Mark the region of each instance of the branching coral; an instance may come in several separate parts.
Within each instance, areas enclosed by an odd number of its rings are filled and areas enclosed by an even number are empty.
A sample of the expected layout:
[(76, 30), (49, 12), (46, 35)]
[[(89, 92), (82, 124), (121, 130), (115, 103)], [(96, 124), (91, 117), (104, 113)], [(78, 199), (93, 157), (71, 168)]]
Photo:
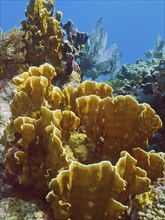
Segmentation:
[[(148, 138), (152, 137), (154, 132), (158, 130), (162, 124), (160, 119), (149, 105), (145, 104), (140, 104), (129, 96), (119, 96), (115, 98), (112, 97), (112, 88), (104, 83), (89, 82), (85, 81), (76, 88), (70, 85), (62, 90), (52, 85), (51, 82), (54, 76), (56, 76), (55, 70), (50, 64), (46, 64), (39, 67), (31, 67), (28, 72), (24, 73), (13, 80), (16, 85), (16, 93), (11, 103), (12, 117), (8, 132), (12, 131), (15, 137), (14, 142), (14, 147), (11, 146), (6, 148), (4, 163), (10, 173), (18, 177), (18, 182), (23, 185), (28, 186), (32, 186), (36, 191), (40, 191), (48, 192), (48, 184), (51, 191), (47, 196), (47, 200), (52, 203), (55, 219), (61, 219), (65, 220), (72, 219), (102, 219), (107, 220), (120, 218), (124, 213), (127, 208), (127, 203), (130, 197), (139, 194), (148, 190), (151, 180), (153, 181), (162, 175), (164, 162), (160, 155), (145, 152), (139, 149), (133, 149), (136, 147), (144, 148), (147, 144)], [(153, 166), (153, 161), (159, 162), (160, 172), (156, 174), (156, 170), (149, 167)], [(148, 166), (146, 167), (140, 157), (141, 154), (148, 158), (149, 162)], [(75, 145), (78, 138), (80, 145)]]
[[(28, 70), (28, 68), (34, 65), (38, 66), (46, 62), (49, 63), (55, 67), (57, 75), (55, 83), (61, 86), (65, 83), (71, 81), (76, 84), (75, 80), (80, 84), (81, 76), (81, 71), (78, 65), (75, 60), (76, 54), (74, 51), (79, 51), (75, 47), (71, 42), (68, 44), (69, 41), (65, 40), (64, 35), (65, 35), (64, 30), (62, 27), (61, 18), (62, 20), (62, 12), (57, 11), (55, 20), (54, 15), (54, 0), (50, 0), (46, 1), (42, 0), (30, 0), (27, 6), (25, 14), (27, 19), (20, 22), (22, 25), (21, 29), (14, 29), (6, 34), (0, 33), (1, 40), (0, 45), (0, 56), (1, 54), (0, 63), (1, 64), (0, 71), (0, 79), (6, 77), (10, 77), (10, 78), (14, 75), (20, 74)], [(79, 39), (76, 40), (78, 46), (80, 44)]]
[(49, 61), (52, 65), (56, 66), (56, 71), (61, 71), (62, 67), (61, 62), (63, 55), (62, 56), (63, 38), (63, 33), (59, 26), (60, 22), (53, 18), (54, 12), (54, 1), (48, 1), (48, 2), (41, 0), (30, 0), (26, 10), (26, 14), (27, 20), (22, 21), (22, 29), (25, 33), (23, 40), (26, 46), (27, 53), (26, 56), (26, 62), (35, 65), (39, 65), (47, 61)]
[[(22, 25), (22, 29), (24, 32), (23, 39), (24, 45), (25, 43), (27, 53), (25, 58), (27, 63), (31, 66), (34, 65), (38, 66), (46, 62), (49, 63), (55, 67), (58, 78), (58, 81), (56, 77), (55, 83), (59, 85), (65, 83), (62, 81), (67, 81), (73, 70), (77, 72), (81, 76), (81, 71), (78, 65), (75, 61), (75, 57), (77, 56), (75, 52), (78, 48), (76, 50), (74, 43), (68, 41), (64, 39), (64, 29), (61, 27), (63, 26), (61, 22), (62, 16), (62, 12), (58, 11), (56, 13), (56, 20), (54, 17), (54, 0), (50, 0), (46, 1), (42, 0), (30, 0), (26, 10), (26, 14), (27, 20), (21, 21)], [(78, 41), (77, 39), (77, 44), (79, 44)]]

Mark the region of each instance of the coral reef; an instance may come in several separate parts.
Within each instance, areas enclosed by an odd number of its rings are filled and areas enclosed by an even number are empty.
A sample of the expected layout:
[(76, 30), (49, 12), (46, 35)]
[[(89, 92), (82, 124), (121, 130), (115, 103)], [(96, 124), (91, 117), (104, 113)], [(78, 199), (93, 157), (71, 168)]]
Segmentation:
[[(155, 50), (145, 53), (148, 58), (154, 57), (154, 59), (145, 61), (139, 60), (135, 65), (123, 65), (115, 78), (111, 77), (109, 84), (90, 81), (85, 81), (80, 84), (83, 76), (98, 80), (100, 74), (107, 75), (115, 72), (121, 55), (118, 51), (117, 45), (113, 44), (110, 48), (106, 50), (107, 36), (103, 34), (102, 18), (98, 20), (95, 28), (89, 38), (87, 33), (81, 32), (74, 28), (71, 19), (66, 24), (62, 23), (62, 12), (57, 11), (54, 19), (54, 0), (30, 0), (25, 13), (27, 19), (21, 22), (21, 30), (16, 28), (5, 34), (0, 32), (1, 41), (0, 46), (0, 79), (9, 78), (20, 73), (12, 80), (15, 85), (15, 92), (13, 96), (13, 85), (6, 81), (0, 82), (2, 98), (2, 109), (5, 113), (0, 115), (0, 126), (2, 130), (0, 137), (0, 219), (19, 219), (94, 220), (104, 220), (127, 219), (128, 215), (131, 220), (160, 218), (164, 217), (163, 194), (164, 187), (154, 188), (153, 186), (160, 178), (164, 179), (165, 154), (149, 150), (148, 141), (154, 137), (155, 140), (159, 139), (159, 145), (162, 150), (164, 146), (165, 126), (165, 76), (164, 43), (159, 36), (157, 40)], [(52, 211), (47, 207), (42, 207), (35, 201), (40, 200), (47, 206), (52, 207)], [(4, 126), (7, 121), (6, 129), (4, 133)], [(9, 100), (11, 100), (9, 112)]]
[[(139, 167), (140, 167), (146, 170), (147, 171), (147, 175), (153, 182), (157, 180), (159, 176), (160, 177), (162, 176), (159, 174), (162, 174), (164, 170), (164, 165), (163, 167), (164, 161), (164, 153), (163, 155), (156, 153), (153, 151), (148, 152), (148, 153), (144, 151), (139, 148), (134, 148), (132, 152), (133, 157), (138, 161), (137, 163)], [(157, 171), (157, 175), (156, 176), (155, 171)]]
[(104, 34), (102, 26), (103, 18), (100, 18), (97, 22), (95, 27), (91, 35), (89, 35), (89, 39), (87, 43), (82, 51), (82, 56), (80, 56), (79, 63), (83, 76), (87, 78), (91, 78), (92, 80), (96, 80), (101, 74), (105, 75), (114, 73), (117, 68), (121, 55), (118, 51), (118, 48), (116, 44), (112, 44), (107, 50), (106, 47), (108, 38), (107, 33), (105, 36)]
[(56, 79), (55, 84), (62, 87), (66, 83), (77, 84), (77, 80), (79, 84), (81, 80), (81, 71), (79, 67), (78, 63), (76, 63), (76, 59), (81, 50), (80, 45), (85, 44), (87, 39), (82, 41), (82, 36), (87, 36), (87, 33), (80, 33), (76, 30), (76, 39), (69, 41), (64, 39), (65, 32), (64, 28), (68, 25), (63, 25), (61, 21), (62, 17), (62, 12), (58, 11), (56, 13), (56, 20), (54, 17), (54, 0), (50, 0), (46, 1), (42, 0), (30, 0), (25, 12), (26, 20), (21, 20), (22, 27), (19, 29), (15, 28), (8, 33), (4, 34), (3, 32), (0, 32), (1, 41), (0, 44), (0, 79), (7, 78), (11, 79), (13, 75), (17, 75), (27, 71), (29, 67), (34, 65), (38, 66), (47, 62), (54, 66), (56, 69), (57, 76)]
[(64, 24), (62, 22), (61, 25), (62, 27), (65, 31), (67, 36), (67, 40), (71, 43), (68, 43), (66, 40), (66, 46), (69, 46), (70, 48), (70, 52), (68, 55), (66, 52), (66, 56), (73, 56), (73, 55), (77, 58), (81, 56), (82, 50), (82, 49), (85, 45), (87, 42), (89, 35), (88, 37), (88, 33), (84, 32), (80, 32), (76, 29), (73, 26), (73, 22), (70, 20), (68, 20), (68, 22)]
[(25, 45), (22, 40), (22, 38), (24, 34), (24, 32), (19, 30), (18, 28), (12, 28), (9, 33), (6, 33), (0, 32), (0, 80), (4, 79), (5, 78), (12, 78), (15, 74), (16, 72), (21, 73), (22, 73), (21, 68), (24, 72), (27, 68), (27, 66), (22, 63), (25, 61), (26, 52)]
[(160, 220), (164, 219), (165, 213), (165, 198), (164, 194), (165, 194), (164, 182), (164, 178), (160, 179), (158, 179), (158, 181), (153, 185), (151, 187), (150, 191), (139, 195), (135, 197), (135, 198), (133, 201), (134, 208), (133, 208), (131, 216), (131, 220), (141, 220), (156, 219)]
[(120, 95), (118, 94), (126, 95), (128, 94), (134, 97), (137, 101), (141, 103), (145, 102), (151, 105), (151, 106), (156, 112), (160, 117), (163, 123), (163, 127), (155, 137), (150, 143), (149, 149), (154, 149), (158, 151), (162, 151), (165, 152), (164, 144), (165, 136), (165, 131), (164, 127), (165, 117), (164, 111), (165, 107), (164, 102), (165, 98), (164, 93), (165, 95), (165, 63), (164, 58), (159, 59), (157, 58), (146, 60), (147, 61), (139, 60), (134, 64), (129, 64), (123, 65), (115, 77), (110, 79), (107, 83), (114, 88), (114, 95)]
[(152, 60), (147, 60), (145, 61), (141, 60), (137, 60), (135, 64), (123, 64), (115, 77), (106, 82), (114, 88), (114, 94), (118, 95), (120, 94), (124, 95), (129, 94), (134, 96), (140, 102), (146, 102), (152, 105), (153, 106), (155, 91), (156, 90), (158, 86), (156, 81), (159, 77), (159, 67), (160, 59), (150, 59)]
[[(134, 99), (129, 96), (119, 96), (115, 98), (106, 98), (102, 100), (95, 96), (91, 96), (89, 97), (81, 97), (76, 100), (77, 104), (77, 111), (80, 118), (85, 128), (88, 135), (94, 140), (99, 141), (99, 138), (102, 137), (104, 146), (103, 151), (103, 158), (113, 161), (119, 157), (120, 152), (124, 149), (130, 152), (133, 147), (139, 146), (144, 147), (147, 143), (147, 137), (152, 137), (153, 133), (149, 124), (148, 123), (148, 119), (152, 123), (155, 128), (161, 126), (160, 121), (155, 117), (153, 117), (155, 113), (150, 108), (148, 104), (139, 105)], [(132, 134), (132, 129), (134, 131)], [(104, 111), (101, 109), (105, 109)], [(86, 106), (86, 108), (83, 107)]]
[(36, 220), (43, 220), (44, 218), (44, 214), (37, 206), (33, 201), (29, 202), (26, 202), (20, 199), (10, 197), (8, 198), (4, 198), (0, 200), (0, 219), (6, 220), (10, 219), (15, 220), (29, 219)]
[(24, 31), (23, 42), (25, 43), (27, 52), (25, 58), (27, 63), (39, 66), (41, 64), (49, 61), (52, 65), (56, 66), (56, 71), (60, 72), (62, 70), (61, 61), (63, 57), (62, 53), (63, 41), (63, 33), (59, 26), (60, 22), (53, 18), (54, 12), (54, 1), (48, 1), (48, 2), (41, 0), (31, 0), (27, 6), (26, 10), (26, 14), (27, 20), (21, 21), (22, 27), (21, 29)]
[[(130, 198), (149, 190), (150, 183), (159, 177), (163, 177), (163, 172), (164, 160), (161, 155), (151, 152), (147, 153), (142, 150), (147, 144), (149, 138), (153, 136), (154, 132), (158, 131), (162, 125), (160, 118), (148, 104), (140, 104), (130, 96), (118, 96), (114, 98), (112, 95), (112, 88), (104, 83), (98, 83), (90, 81), (85, 81), (76, 88), (70, 85), (66, 86), (62, 91), (59, 87), (52, 85), (52, 80), (56, 78), (56, 73), (54, 67), (49, 64), (45, 64), (38, 67), (30, 67), (28, 71), (12, 79), (16, 86), (16, 92), (10, 105), (12, 114), (11, 121), (6, 130), (6, 136), (8, 140), (4, 153), (4, 163), (8, 171), (13, 177), (13, 182), (18, 183), (26, 187), (31, 187), (33, 191), (37, 194), (47, 195), (47, 199), (52, 205), (55, 219), (105, 219), (103, 220), (121, 218), (127, 209), (127, 205)], [(141, 159), (141, 155), (147, 158), (148, 166), (144, 165)], [(159, 163), (159, 173), (153, 167), (153, 163)], [(92, 190), (87, 192), (88, 188)], [(76, 142), (79, 140), (80, 145)], [(83, 192), (80, 197), (81, 190)]]
[(161, 60), (159, 66), (159, 70), (160, 74), (158, 79), (158, 83), (160, 88), (159, 87), (159, 92), (157, 94), (155, 98), (155, 105), (154, 107), (157, 113), (160, 117), (163, 123), (163, 126), (161, 130), (160, 131), (160, 135), (161, 135), (159, 139), (159, 149), (161, 149), (161, 151), (165, 152), (165, 60)]
[[(7, 80), (0, 80), (0, 141), (2, 141), (5, 128), (6, 123), (8, 122), (11, 116), (11, 113), (9, 103), (13, 96), (14, 90), (14, 86), (12, 82), (10, 80), (6, 79)], [(0, 150), (1, 152), (1, 148)]]
[[(26, 47), (26, 62), (31, 66), (33, 65), (38, 66), (45, 63), (45, 62), (49, 63), (55, 67), (57, 75), (55, 83), (57, 85), (62, 85), (69, 80), (69, 76), (75, 71), (81, 76), (81, 70), (76, 62), (76, 58), (80, 56), (82, 46), (85, 44), (88, 38), (88, 33), (81, 33), (74, 29), (73, 25), (69, 25), (69, 21), (65, 24), (61, 23), (62, 16), (62, 12), (58, 11), (56, 13), (56, 20), (54, 17), (54, 1), (52, 0), (45, 1), (41, 0), (30, 0), (26, 10), (26, 14), (27, 20), (21, 21), (22, 25), (21, 31), (22, 29), (25, 33), (23, 36), (23, 41)], [(68, 40), (64, 38), (66, 32)], [(81, 78), (78, 82), (80, 83)]]
[[(68, 219), (70, 218), (74, 220), (79, 219), (81, 220), (86, 219), (94, 219), (98, 220), (101, 219), (105, 219), (105, 213), (106, 215), (106, 219), (114, 219), (114, 217), (118, 218), (121, 214), (121, 213), (125, 211), (126, 207), (118, 204), (111, 197), (123, 190), (125, 185), (124, 181), (118, 174), (114, 167), (108, 161), (104, 161), (98, 164), (87, 165), (83, 165), (77, 162), (72, 162), (68, 170), (62, 171), (56, 178), (51, 180), (49, 186), (52, 191), (47, 195), (47, 200), (53, 204), (54, 213), (55, 219)], [(114, 206), (119, 206), (120, 208), (115, 209)], [(113, 207), (113, 214), (111, 211)]]
[(160, 35), (158, 35), (157, 40), (155, 44), (155, 50), (150, 50), (144, 53), (145, 55), (148, 59), (153, 58), (159, 58), (159, 59), (163, 58), (165, 51), (165, 44)]

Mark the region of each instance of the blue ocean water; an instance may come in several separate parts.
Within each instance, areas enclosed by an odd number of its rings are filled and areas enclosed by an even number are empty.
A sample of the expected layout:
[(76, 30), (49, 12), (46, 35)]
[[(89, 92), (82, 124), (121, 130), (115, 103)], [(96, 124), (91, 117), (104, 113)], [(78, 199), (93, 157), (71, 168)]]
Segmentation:
[[(117, 1), (113, 0), (101, 1), (95, 0), (91, 1), (85, 0), (80, 1), (76, 0), (55, 0), (55, 10), (58, 11), (59, 10), (63, 12), (63, 22), (67, 22), (68, 19), (71, 19), (74, 23), (74, 27), (78, 29), (79, 31), (91, 33), (97, 21), (100, 17), (104, 17), (103, 26), (105, 33), (107, 32), (108, 36), (108, 47), (115, 42), (118, 46), (119, 50), (122, 54), (121, 63), (134, 63), (138, 59), (144, 58), (144, 52), (148, 51), (148, 50), (153, 48), (159, 34), (164, 40), (165, 36), (165, 0), (157, 0), (153, 1), (147, 0), (123, 0)], [(25, 10), (28, 0), (0, 0), (0, 26), (5, 32), (10, 30), (13, 26), (20, 27), (19, 21), (25, 18)]]

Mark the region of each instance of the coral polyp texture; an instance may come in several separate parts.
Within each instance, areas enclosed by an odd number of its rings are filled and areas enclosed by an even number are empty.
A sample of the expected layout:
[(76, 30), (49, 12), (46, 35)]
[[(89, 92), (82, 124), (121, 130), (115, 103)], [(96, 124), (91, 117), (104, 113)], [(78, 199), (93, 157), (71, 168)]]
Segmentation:
[(26, 13), (27, 20), (21, 21), (22, 25), (22, 30), (26, 33), (23, 37), (23, 41), (25, 42), (27, 52), (26, 56), (26, 60), (29, 64), (38, 65), (39, 65), (45, 62), (46, 60), (55, 65), (58, 70), (62, 69), (60, 68), (62, 67), (58, 65), (61, 63), (62, 55), (62, 51), (63, 33), (59, 26), (60, 22), (55, 19), (54, 20), (53, 14), (54, 16), (54, 1), (32, 0), (30, 0), (29, 4), (27, 6), (25, 15)]
[(15, 182), (27, 187), (32, 187), (35, 192), (45, 195), (48, 202), (52, 204), (54, 215), (54, 219), (73, 220), (82, 219), (86, 220), (100, 219), (107, 220), (123, 218), (128, 207), (128, 202), (130, 198), (148, 191), (151, 183), (158, 178), (163, 176), (163, 167), (165, 162), (162, 154), (158, 154), (154, 152), (146, 152), (142, 149), (147, 146), (147, 142), (162, 125), (160, 118), (148, 104), (140, 104), (130, 96), (118, 96), (114, 98), (112, 94), (113, 89), (105, 83), (98, 83), (89, 81), (85, 81), (75, 88), (69, 85), (62, 89), (52, 85), (52, 79), (56, 80), (56, 72), (54, 67), (49, 64), (45, 64), (38, 67), (30, 67), (28, 71), (14, 78), (13, 81), (16, 86), (16, 92), (10, 104), (12, 115), (11, 120), (6, 129), (6, 136), (8, 140), (5, 151), (4, 163), (9, 173), (13, 174)]
[[(74, 45), (66, 40), (64, 36), (66, 31), (61, 27), (63, 26), (61, 21), (63, 14), (59, 11), (56, 12), (56, 18), (54, 18), (54, 0), (30, 0), (26, 8), (25, 14), (26, 20), (21, 20), (21, 28), (19, 29), (14, 28), (8, 33), (3, 33), (0, 31), (1, 42), (0, 43), (0, 79), (9, 78), (11, 79), (14, 75), (20, 74), (28, 70), (28, 68), (34, 65), (39, 66), (47, 62), (54, 66), (56, 68), (56, 72), (58, 76), (58, 80), (56, 80), (56, 85), (62, 86), (64, 83), (72, 81), (72, 83), (80, 83), (81, 77), (81, 71), (78, 64), (75, 60), (79, 55), (80, 51), (74, 47)], [(87, 43), (85, 39), (84, 44)], [(80, 42), (79, 43), (77, 39), (78, 46)]]

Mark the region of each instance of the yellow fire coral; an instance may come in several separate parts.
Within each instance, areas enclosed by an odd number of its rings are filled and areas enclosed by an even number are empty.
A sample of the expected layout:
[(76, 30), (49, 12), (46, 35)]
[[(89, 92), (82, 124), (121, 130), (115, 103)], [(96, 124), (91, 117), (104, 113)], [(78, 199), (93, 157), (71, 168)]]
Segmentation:
[[(41, 117), (38, 119), (27, 117), (18, 117), (13, 121), (14, 131), (20, 134), (21, 138), (19, 141), (19, 147), (17, 147), (15, 152), (12, 148), (6, 153), (4, 162), (9, 171), (14, 174), (18, 176), (20, 184), (25, 185), (34, 185), (36, 180), (37, 176), (40, 175), (40, 170), (36, 175), (36, 170), (41, 168), (42, 176), (42, 181), (38, 184), (46, 184), (46, 180), (44, 177), (44, 173), (46, 174), (47, 169), (47, 179), (52, 176), (56, 176), (60, 169), (66, 167), (69, 163), (67, 155), (62, 145), (62, 141), (69, 139), (70, 133), (74, 131), (78, 127), (79, 123), (79, 119), (74, 113), (70, 111), (50, 110), (46, 107), (41, 107)], [(37, 183), (35, 187), (39, 188)], [(35, 155), (38, 159), (36, 161)]]
[(15, 84), (17, 91), (18, 91), (22, 90), (25, 86), (27, 82), (30, 78), (30, 77), (34, 77), (34, 76), (38, 77), (42, 77), (41, 76), (46, 78), (47, 81), (48, 79), (48, 84), (49, 86), (52, 80), (56, 75), (55, 69), (52, 65), (45, 63), (44, 65), (40, 65), (40, 67), (39, 68), (34, 66), (30, 67), (28, 71), (29, 72), (25, 72), (20, 75), (13, 78), (13, 83)]
[(34, 183), (38, 180), (36, 179), (40, 179), (41, 180), (37, 182), (35, 186), (35, 190), (40, 191), (41, 193), (42, 187), (44, 192), (46, 187), (46, 182), (43, 177), (45, 172), (44, 164), (45, 156), (45, 152), (42, 145), (40, 135), (40, 124), (41, 122), (42, 121), (27, 117), (19, 117), (13, 121), (15, 132), (17, 132), (22, 135), (21, 136), (20, 143), (15, 144), (15, 148), (9, 148), (5, 156), (4, 163), (7, 168), (10, 172), (10, 173), (15, 174), (18, 178), (19, 183), (26, 186), (34, 186)]
[(39, 67), (39, 68), (35, 67), (31, 67), (29, 68), (29, 72), (24, 73), (19, 76), (13, 78), (13, 81), (16, 86), (17, 92), (14, 97), (10, 104), (11, 109), (13, 117), (23, 116), (25, 115), (30, 117), (39, 118), (41, 110), (41, 106), (44, 105), (45, 99), (50, 94), (53, 89), (53, 86), (51, 85), (51, 81), (56, 74), (55, 69), (49, 64), (44, 64)]
[(27, 152), (27, 150), (29, 145), (35, 138), (37, 130), (37, 127), (38, 121), (34, 119), (26, 117), (18, 117), (18, 118), (14, 120), (14, 123), (13, 121), (15, 131), (22, 135), (21, 145), (24, 151)]
[(63, 91), (64, 96), (65, 104), (64, 108), (67, 108), (72, 110), (75, 111), (76, 106), (75, 108), (76, 103), (75, 102), (78, 97), (86, 96), (91, 95), (96, 95), (102, 98), (104, 98), (108, 96), (112, 97), (112, 93), (113, 89), (105, 83), (97, 83), (93, 81), (83, 81), (78, 87), (77, 85), (77, 89), (73, 90), (75, 89), (71, 86), (70, 85), (66, 87)]
[(47, 168), (49, 171), (47, 177), (49, 179), (51, 175), (56, 176), (60, 169), (64, 168), (65, 167), (69, 164), (68, 158), (64, 148), (63, 149), (62, 140), (67, 140), (70, 133), (76, 129), (79, 124), (79, 118), (75, 116), (76, 115), (72, 112), (65, 111), (61, 112), (60, 110), (56, 110), (54, 111), (50, 110), (45, 107), (42, 107), (42, 119), (43, 127), (42, 125), (44, 140), (43, 139), (44, 145), (45, 150), (46, 148), (46, 164)]
[(143, 148), (147, 145), (147, 141), (149, 137), (152, 137), (154, 132), (160, 128), (162, 124), (160, 118), (155, 113), (153, 109), (147, 104), (138, 104), (138, 102), (130, 96), (117, 96), (116, 98), (112, 98), (108, 97), (104, 99), (101, 99), (97, 96), (91, 95), (89, 96), (83, 96), (76, 99), (76, 111), (81, 120), (86, 132), (91, 138), (95, 140), (99, 140), (99, 138), (102, 138), (103, 146), (103, 158), (115, 162), (119, 157), (119, 155), (122, 150), (127, 150), (129, 153), (135, 147), (139, 146)]
[(117, 196), (118, 200), (123, 203), (123, 202), (127, 201), (130, 195), (133, 196), (134, 196), (141, 193), (146, 191), (149, 190), (150, 179), (148, 178), (147, 177), (147, 172), (139, 167), (136, 167), (137, 163), (137, 162), (131, 155), (126, 152), (122, 151), (124, 152), (121, 152), (121, 157), (119, 160), (116, 165), (117, 171), (122, 178), (126, 181), (126, 190), (122, 192), (121, 192), (119, 196)]
[(39, 117), (40, 116), (39, 112), (41, 111), (41, 105), (45, 105), (51, 109), (61, 109), (66, 110), (66, 109), (75, 111), (76, 98), (81, 97), (79, 96), (86, 95), (95, 94), (101, 97), (112, 96), (112, 88), (104, 83), (89, 82), (87, 81), (83, 82), (80, 86), (78, 86), (76, 91), (71, 85), (62, 90), (58, 87), (52, 85), (51, 83), (52, 79), (56, 76), (55, 68), (49, 64), (45, 64), (38, 67), (30, 67), (28, 72), (25, 72), (22, 74), (13, 78), (13, 81), (16, 86), (17, 93), (16, 93), (12, 102), (11, 103), (11, 108), (13, 116), (17, 117), (23, 115), (35, 117)]
[(151, 181), (155, 181), (158, 178), (163, 177), (163, 172), (165, 167), (164, 155), (160, 156), (162, 155), (154, 152), (155, 151), (146, 152), (143, 150), (139, 148), (134, 148), (132, 151), (132, 155), (138, 162), (138, 166), (147, 171), (147, 175), (148, 177)]
[[(26, 72), (14, 79), (17, 91), (11, 103), (12, 119), (10, 126), (17, 135), (14, 141), (15, 145), (6, 151), (4, 162), (9, 172), (17, 176), (20, 184), (28, 186), (33, 186), (36, 191), (40, 190), (48, 191), (48, 183), (52, 191), (48, 194), (47, 199), (53, 206), (55, 218), (66, 220), (70, 219), (74, 220), (81, 219), (99, 219), (110, 220), (120, 217), (127, 208), (127, 202), (130, 197), (148, 190), (150, 181), (162, 176), (164, 163), (164, 159), (162, 159), (155, 153), (146, 153), (136, 147), (144, 148), (147, 144), (147, 140), (161, 127), (161, 121), (152, 108), (146, 104), (140, 104), (130, 96), (122, 96), (112, 97), (112, 88), (104, 83), (88, 82), (87, 80), (75, 88), (70, 85), (62, 90), (52, 85), (51, 82), (56, 75), (55, 70), (51, 65), (46, 64), (39, 67), (32, 67)], [(159, 168), (159, 173), (152, 167), (155, 162)]]
[(73, 220), (83, 220), (88, 219), (93, 220), (93, 219), (97, 220), (112, 219), (118, 218), (126, 209), (126, 207), (121, 205), (120, 209), (121, 213), (117, 210), (113, 209), (115, 201), (112, 200), (112, 198), (115, 194), (119, 194), (123, 190), (125, 186), (125, 182), (119, 175), (116, 170), (109, 161), (104, 161), (97, 164), (87, 165), (83, 165), (77, 162), (72, 162), (70, 166), (69, 165), (69, 170), (65, 170), (61, 172), (56, 178), (51, 180), (49, 186), (52, 191), (47, 195), (47, 200), (53, 204), (53, 208), (55, 219), (60, 219), (67, 220), (70, 218)]
[(57, 19), (54, 18), (54, 0), (50, 0), (46, 1), (42, 0), (31, 0), (27, 6), (26, 10), (26, 14), (27, 20), (22, 21), (22, 29), (25, 33), (23, 40), (26, 46), (26, 61), (27, 63), (39, 66), (41, 64), (45, 62), (49, 62), (54, 66), (56, 66), (56, 71), (59, 72), (63, 69), (61, 62), (63, 58), (63, 40), (64, 42), (63, 35), (63, 30), (59, 27), (60, 23), (60, 19), (62, 18), (62, 13), (58, 12), (57, 15)]
[(72, 162), (68, 170), (64, 170), (55, 178), (50, 181), (49, 187), (52, 191), (47, 195), (47, 200), (52, 203), (55, 219), (61, 219), (66, 220), (70, 219), (74, 220), (79, 219), (95, 219), (112, 220), (120, 218), (127, 209), (127, 206), (124, 206), (129, 196), (133, 196), (140, 193), (148, 190), (149, 188), (150, 180), (146, 177), (147, 173), (143, 170), (136, 166), (137, 161), (126, 152), (122, 152), (122, 157), (114, 167), (109, 161), (103, 161), (99, 163), (87, 165), (83, 165), (77, 162)]

